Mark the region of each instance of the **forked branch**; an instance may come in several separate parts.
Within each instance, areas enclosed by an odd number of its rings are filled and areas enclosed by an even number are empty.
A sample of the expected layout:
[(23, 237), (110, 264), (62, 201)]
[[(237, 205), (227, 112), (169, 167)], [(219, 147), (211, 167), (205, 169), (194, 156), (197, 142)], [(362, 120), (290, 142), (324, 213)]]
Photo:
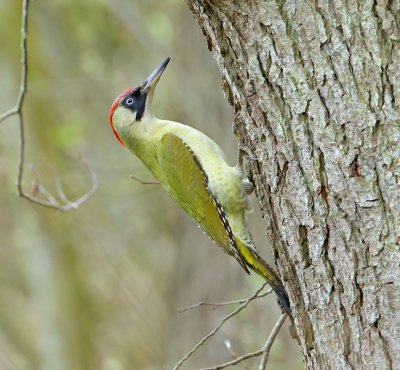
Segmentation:
[(220, 324), (210, 333), (206, 336), (190, 351), (177, 363), (173, 370), (177, 370), (195, 351), (199, 348), (211, 337), (216, 334), (216, 333), (222, 326), (222, 325), (232, 317), (237, 314), (241, 311), (253, 300), (257, 298), (257, 297), (261, 292), (267, 284), (265, 281), (260, 288), (239, 307), (233, 312), (222, 320)]
[[(86, 159), (80, 158), (90, 173), (92, 178), (92, 187), (89, 192), (74, 202), (70, 202), (66, 199), (57, 176), (54, 170), (52, 170), (60, 198), (65, 204), (60, 204), (56, 199), (49, 194), (44, 187), (40, 184), (32, 164), (29, 167), (33, 176), (34, 182), (33, 187), (34, 191), (32, 196), (24, 192), (22, 188), (22, 183), (25, 152), (25, 136), (22, 109), (27, 87), (28, 64), (27, 63), (28, 58), (27, 41), (28, 9), (30, 0), (23, 0), (21, 38), (22, 64), (21, 83), (19, 93), (15, 107), (0, 115), (0, 123), (7, 118), (13, 115), (17, 115), (19, 120), (20, 137), (19, 144), (19, 157), (17, 167), (17, 177), (16, 184), (18, 196), (37, 204), (48, 207), (54, 208), (60, 211), (64, 211), (77, 208), (81, 204), (93, 196), (98, 187), (97, 178), (95, 173), (88, 163)], [(38, 190), (48, 199), (44, 200), (33, 196)]]
[(90, 191), (84, 195), (74, 202), (69, 201), (66, 197), (61, 186), (60, 182), (55, 170), (51, 169), (55, 182), (58, 192), (59, 197), (63, 204), (59, 202), (50, 194), (47, 191), (40, 183), (37, 175), (32, 164), (29, 165), (29, 168), (32, 174), (33, 180), (33, 189), (38, 190), (32, 193), (34, 193), (38, 191), (47, 198), (47, 201), (33, 196), (28, 195), (23, 193), (22, 196), (28, 200), (48, 207), (55, 208), (59, 211), (62, 212), (72, 209), (77, 209), (79, 205), (83, 203), (92, 197), (95, 193), (98, 188), (97, 178), (96, 174), (89, 164), (86, 159), (80, 156), (80, 159), (83, 163), (87, 169), (91, 176), (92, 182), (92, 187)]
[(260, 365), (259, 370), (264, 370), (268, 359), (269, 352), (274, 341), (280, 329), (288, 316), (288, 313), (283, 313), (275, 325), (266, 343), (262, 349), (258, 351), (246, 354), (237, 358), (236, 359), (226, 363), (212, 367), (197, 369), (195, 370), (221, 370), (230, 366), (236, 365), (247, 359), (263, 355), (263, 357)]
[[(244, 299), (240, 300), (232, 301), (216, 303), (210, 302), (200, 302), (194, 305), (189, 306), (182, 309), (178, 311), (179, 313), (202, 306), (212, 306), (213, 311), (214, 310), (219, 307), (222, 306), (235, 304), (244, 303), (248, 300), (247, 299)], [(256, 299), (261, 298), (267, 295), (272, 293), (273, 291), (274, 290), (270, 289), (269, 290), (261, 294), (257, 295)]]
[[(223, 319), (219, 325), (211, 332), (206, 336), (190, 351), (177, 363), (173, 370), (178, 370), (181, 365), (198, 349), (221, 328), (223, 324), (246, 307), (251, 301), (271, 293), (271, 289), (261, 294), (261, 292), (267, 284), (266, 282), (250, 297), (243, 300), (219, 303), (215, 303), (201, 302), (195, 305), (187, 307), (179, 311), (180, 312), (198, 307), (202, 305), (212, 305), (214, 309), (219, 306), (238, 303), (244, 303), (229, 315)], [(281, 315), (264, 346), (261, 350), (238, 357), (235, 352), (234, 354), (235, 360), (214, 367), (199, 369), (196, 370), (220, 370), (230, 366), (233, 366), (247, 359), (263, 355), (259, 370), (265, 370), (266, 365), (270, 349), (279, 331), (288, 315), (286, 313)], [(228, 350), (231, 350), (229, 341), (224, 343), (227, 345)]]

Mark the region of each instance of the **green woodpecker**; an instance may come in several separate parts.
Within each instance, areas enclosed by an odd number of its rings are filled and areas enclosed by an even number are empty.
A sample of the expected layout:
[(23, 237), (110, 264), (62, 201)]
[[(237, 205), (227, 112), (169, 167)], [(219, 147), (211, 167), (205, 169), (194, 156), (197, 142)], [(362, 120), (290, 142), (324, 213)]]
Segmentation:
[(253, 185), (243, 178), (243, 171), (241, 162), (235, 167), (230, 166), (227, 158), (218, 145), (204, 134), (193, 128), (179, 123), (158, 119), (153, 116), (151, 108), (155, 87), (170, 59), (169, 56), (150, 76), (146, 81), (139, 86), (127, 90), (117, 97), (111, 107), (109, 118), (112, 129), (118, 141), (138, 157), (179, 206), (193, 218), (204, 232), (224, 251), (235, 258), (245, 271), (250, 274), (249, 269), (254, 271), (266, 280), (276, 293), (288, 313), (290, 313), (289, 300), (278, 273), (261, 258), (254, 244), (246, 223), (245, 214), (249, 209), (249, 196), (253, 190)]

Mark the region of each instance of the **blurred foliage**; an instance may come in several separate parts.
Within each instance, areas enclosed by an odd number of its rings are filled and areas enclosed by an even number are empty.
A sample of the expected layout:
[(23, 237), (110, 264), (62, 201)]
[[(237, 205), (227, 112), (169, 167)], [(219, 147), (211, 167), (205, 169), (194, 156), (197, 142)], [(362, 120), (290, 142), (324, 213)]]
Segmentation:
[[(98, 175), (100, 188), (95, 196), (77, 210), (61, 213), (19, 199), (16, 195), (15, 183), (19, 133), (15, 116), (0, 124), (0, 369), (86, 370), (169, 369), (234, 308), (225, 307), (215, 310), (200, 308), (180, 314), (177, 309), (202, 301), (223, 301), (249, 297), (262, 282), (259, 278), (246, 276), (233, 258), (229, 258), (209, 241), (189, 218), (178, 208), (161, 188), (153, 185), (144, 186), (129, 178), (130, 173), (148, 182), (152, 179), (141, 163), (115, 140), (108, 123), (108, 112), (113, 99), (124, 90), (142, 82), (168, 54), (172, 59), (157, 88), (153, 110), (156, 116), (195, 126), (218, 142), (231, 160), (235, 162), (237, 142), (230, 130), (234, 111), (223, 98), (218, 68), (207, 48), (205, 39), (182, 0), (104, 0), (98, 1), (58, 0), (50, 1), (38, 0), (30, 4), (28, 93), (24, 107), (27, 138), (24, 189), (32, 187), (27, 163), (33, 162), (40, 179), (52, 194), (57, 194), (49, 166), (56, 169), (68, 197), (73, 201), (91, 188), (90, 176), (78, 159), (79, 152), (88, 159)], [(214, 365), (231, 359), (222, 340), (229, 339), (238, 354), (261, 349), (280, 314), (274, 297), (270, 296), (252, 304), (245, 312), (229, 322), (218, 335), (194, 355), (185, 368)], [(20, 53), (21, 1), (3, 0), (0, 5), (0, 113), (14, 106), (20, 83)], [(279, 335), (272, 349), (268, 369), (301, 369), (302, 365), (298, 347), (288, 334), (287, 324)], [(260, 252), (272, 263), (260, 215), (255, 211), (249, 222)], [(255, 368), (259, 362), (257, 358), (249, 363)]]

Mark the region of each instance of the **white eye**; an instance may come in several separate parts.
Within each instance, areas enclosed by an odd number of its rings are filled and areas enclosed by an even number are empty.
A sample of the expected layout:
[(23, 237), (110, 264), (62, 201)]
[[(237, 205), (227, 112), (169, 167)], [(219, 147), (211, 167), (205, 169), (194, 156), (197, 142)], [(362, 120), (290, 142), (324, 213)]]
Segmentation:
[(128, 98), (126, 101), (127, 104), (130, 105), (133, 103), (133, 99), (132, 98)]

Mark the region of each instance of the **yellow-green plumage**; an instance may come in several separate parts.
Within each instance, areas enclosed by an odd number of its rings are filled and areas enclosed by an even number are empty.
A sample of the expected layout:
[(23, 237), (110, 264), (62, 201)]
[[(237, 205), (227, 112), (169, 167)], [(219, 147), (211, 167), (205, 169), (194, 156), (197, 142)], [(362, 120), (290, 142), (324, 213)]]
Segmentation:
[[(155, 82), (149, 89), (145, 106), (130, 110), (123, 100), (112, 113), (112, 126), (119, 140), (137, 156), (166, 190), (174, 201), (195, 220), (207, 235), (227, 253), (235, 257), (244, 270), (249, 273), (248, 267), (256, 272), (266, 280), (275, 291), (286, 309), (290, 313), (288, 298), (278, 274), (259, 256), (246, 223), (245, 214), (249, 207), (249, 195), (253, 189), (253, 185), (243, 178), (242, 166), (231, 167), (226, 157), (218, 145), (205, 135), (192, 128), (175, 122), (156, 119), (151, 112), (151, 103), (155, 84), (164, 69), (162, 69)], [(140, 94), (145, 90), (144, 84), (137, 88)], [(148, 86), (152, 81), (150, 76), (150, 82), (146, 81)]]

